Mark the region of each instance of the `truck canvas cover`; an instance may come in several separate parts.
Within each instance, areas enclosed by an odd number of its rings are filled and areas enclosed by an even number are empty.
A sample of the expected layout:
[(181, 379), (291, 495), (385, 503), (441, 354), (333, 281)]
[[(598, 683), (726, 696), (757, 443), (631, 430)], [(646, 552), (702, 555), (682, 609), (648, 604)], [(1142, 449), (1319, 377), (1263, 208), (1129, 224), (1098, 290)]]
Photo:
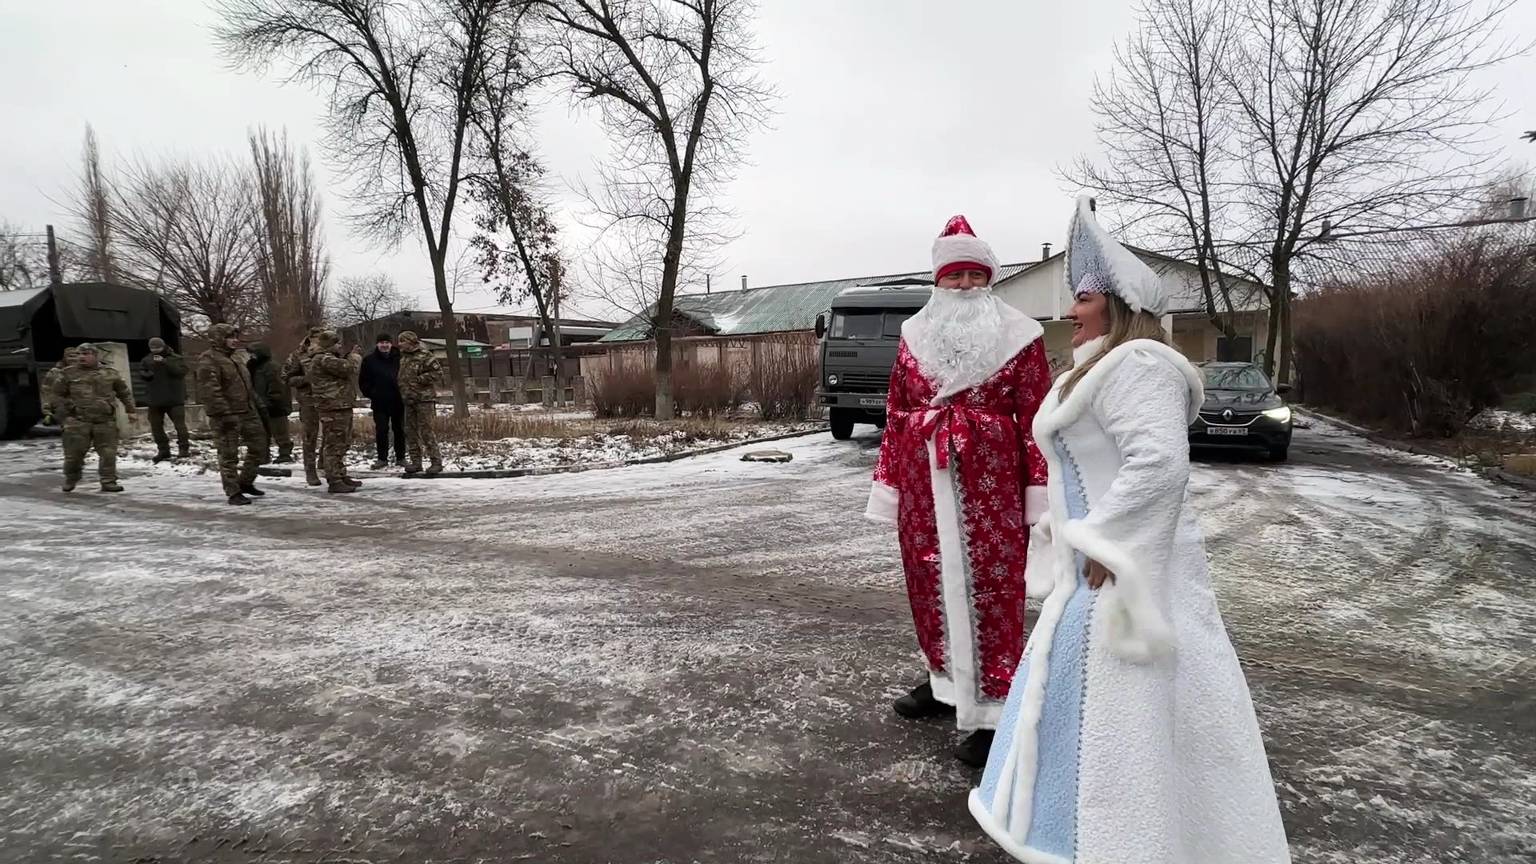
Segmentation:
[(153, 292), (107, 283), (72, 283), (50, 288), (0, 293), (0, 340), (21, 340), (37, 311), (51, 298), (54, 302), (60, 334), (66, 339), (109, 338), (114, 341), (141, 340), (162, 334), (162, 314), (171, 323), (179, 323), (179, 314), (172, 305)]

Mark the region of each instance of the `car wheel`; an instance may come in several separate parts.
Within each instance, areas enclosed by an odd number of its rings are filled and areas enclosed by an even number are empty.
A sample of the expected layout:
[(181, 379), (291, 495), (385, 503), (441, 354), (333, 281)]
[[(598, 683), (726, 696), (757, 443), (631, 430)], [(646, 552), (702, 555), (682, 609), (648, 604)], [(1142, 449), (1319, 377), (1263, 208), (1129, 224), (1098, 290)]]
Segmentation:
[(1288, 446), (1282, 446), (1275, 448), (1271, 448), (1268, 452), (1269, 459), (1274, 462), (1286, 462), (1288, 459)]

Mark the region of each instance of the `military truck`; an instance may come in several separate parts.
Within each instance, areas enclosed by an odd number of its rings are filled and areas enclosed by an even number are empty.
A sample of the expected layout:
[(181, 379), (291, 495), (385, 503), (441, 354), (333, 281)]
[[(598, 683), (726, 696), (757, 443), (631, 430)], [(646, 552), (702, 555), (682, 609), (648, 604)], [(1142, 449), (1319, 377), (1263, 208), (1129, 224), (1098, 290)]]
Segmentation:
[(884, 429), (886, 396), (891, 372), (898, 350), (902, 324), (926, 304), (931, 294), (930, 286), (892, 285), (846, 289), (835, 298), (830, 309), (817, 318), (816, 331), (819, 338), (821, 378), (817, 393), (819, 403), (828, 406), (832, 435), (838, 440), (850, 439), (856, 423), (872, 423)]
[[(179, 352), (181, 347), (180, 315), (160, 294), (110, 283), (67, 283), (38, 289), (0, 291), (0, 438), (19, 438), (42, 418), (40, 383), (47, 371), (61, 358), (66, 347), (84, 342), (116, 342), (126, 344), (129, 361), (136, 362), (148, 353), (148, 339), (158, 336)], [(132, 375), (136, 401), (144, 399), (144, 383)]]

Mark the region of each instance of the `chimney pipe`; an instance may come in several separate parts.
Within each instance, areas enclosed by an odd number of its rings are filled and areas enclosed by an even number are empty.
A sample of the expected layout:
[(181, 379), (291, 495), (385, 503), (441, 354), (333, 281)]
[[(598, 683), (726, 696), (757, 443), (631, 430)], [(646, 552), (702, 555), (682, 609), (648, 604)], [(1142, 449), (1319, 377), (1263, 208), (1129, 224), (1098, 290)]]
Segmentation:
[(1528, 198), (1524, 196), (1518, 196), (1510, 199), (1508, 203), (1509, 207), (1509, 219), (1514, 220), (1522, 219), (1526, 217)]
[(746, 274), (742, 274), (741, 280), (742, 290), (744, 291), (748, 290), (748, 278)]
[(1048, 242), (1042, 244), (1041, 262), (1047, 260), (1051, 257), (1051, 252), (1052, 244)]

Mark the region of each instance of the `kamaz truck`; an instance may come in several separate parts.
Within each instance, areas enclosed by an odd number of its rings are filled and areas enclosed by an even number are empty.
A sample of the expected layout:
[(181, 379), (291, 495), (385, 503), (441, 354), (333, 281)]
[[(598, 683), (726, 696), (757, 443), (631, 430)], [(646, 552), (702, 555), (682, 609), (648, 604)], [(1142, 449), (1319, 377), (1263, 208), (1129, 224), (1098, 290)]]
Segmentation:
[[(21, 437), (42, 418), (40, 383), (45, 373), (63, 356), (64, 348), (84, 342), (114, 342), (126, 345), (129, 362), (136, 362), (148, 353), (148, 339), (159, 336), (178, 352), (181, 348), (180, 313), (165, 299), (154, 292), (108, 283), (68, 283), (42, 288), (0, 292), (0, 437), (8, 439)], [(136, 400), (143, 400), (143, 383), (131, 375)]]
[(857, 423), (871, 423), (883, 429), (888, 383), (898, 350), (902, 324), (926, 304), (932, 287), (900, 285), (883, 287), (861, 287), (845, 290), (835, 298), (830, 309), (817, 319), (816, 331), (820, 341), (820, 364), (821, 378), (817, 393), (819, 403), (828, 406), (832, 435), (839, 440), (849, 440)]

